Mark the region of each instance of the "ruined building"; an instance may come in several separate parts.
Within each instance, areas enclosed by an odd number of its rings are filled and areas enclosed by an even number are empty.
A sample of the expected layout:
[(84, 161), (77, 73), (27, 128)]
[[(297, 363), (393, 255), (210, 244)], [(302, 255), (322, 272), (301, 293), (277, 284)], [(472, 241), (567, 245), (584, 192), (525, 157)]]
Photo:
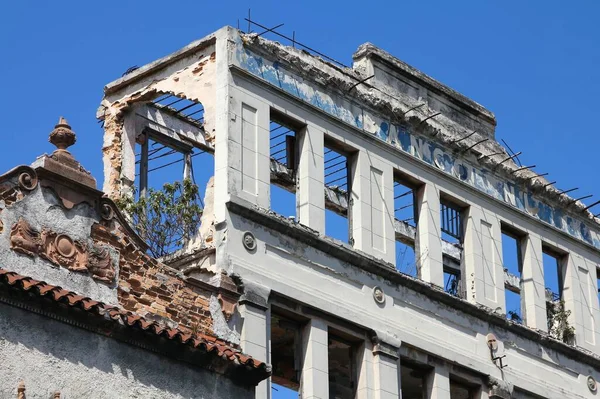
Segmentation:
[(162, 175), (153, 182), (153, 173), (164, 172), (164, 151), (179, 158), (171, 180), (191, 175), (206, 194), (199, 236), (168, 258), (172, 268), (233, 276), (242, 294), (222, 338), (238, 337), (241, 350), (272, 366), (272, 377), (258, 384), (257, 398), (276, 397), (286, 390), (299, 391), (302, 398), (595, 398), (600, 367), (600, 335), (597, 272), (600, 256), (600, 225), (584, 204), (560, 191), (534, 171), (520, 165), (516, 157), (496, 141), (494, 113), (369, 43), (362, 45), (353, 56), (353, 68), (340, 66), (326, 57), (227, 27), (107, 84), (97, 116), (104, 122), (104, 190), (111, 199), (146, 191), (166, 181)]
[[(495, 116), (487, 109), (372, 45), (364, 43), (353, 56), (353, 68), (341, 66), (325, 56), (226, 27), (170, 55), (128, 73), (106, 86), (97, 117), (103, 122), (104, 196), (72, 170), (60, 179), (44, 158), (29, 169), (16, 170), (2, 178), (11, 184), (2, 194), (0, 249), (1, 283), (25, 301), (41, 299), (62, 305), (63, 321), (115, 323), (118, 333), (96, 338), (113, 327), (97, 328), (94, 340), (141, 342), (156, 353), (156, 360), (140, 359), (132, 375), (92, 362), (72, 362), (68, 365), (127, 382), (130, 390), (154, 388), (188, 397), (193, 385), (225, 380), (223, 397), (241, 397), (256, 388), (256, 398), (401, 398), (407, 399), (556, 398), (596, 398), (600, 366), (600, 336), (597, 268), (600, 261), (600, 222), (579, 202), (518, 161), (517, 157), (495, 140)], [(158, 260), (147, 256), (145, 244), (110, 200), (143, 197), (163, 184), (184, 178), (194, 181), (203, 193), (201, 224), (198, 233)], [(208, 346), (194, 355), (184, 351), (210, 341), (218, 342), (230, 356), (212, 358)], [(28, 371), (1, 349), (2, 359), (10, 358), (13, 379)], [(114, 315), (86, 302), (78, 294), (114, 306)], [(175, 373), (187, 383), (173, 387), (161, 373)], [(165, 365), (159, 356), (183, 363), (184, 373)], [(28, 356), (35, 344), (13, 345)], [(68, 227), (60, 218), (77, 219), (76, 228)], [(24, 310), (2, 305), (22, 319)], [(194, 377), (191, 366), (203, 368), (201, 377)], [(36, 378), (30, 385), (44, 385), (47, 379)], [(50, 358), (54, 351), (43, 347), (43, 355)]]
[(114, 203), (96, 188), (96, 181), (71, 154), (68, 149), (77, 140), (67, 121), (62, 118), (50, 135), (50, 140), (57, 148), (49, 155), (42, 155), (30, 166), (20, 166), (0, 175), (0, 399), (151, 398), (255, 398), (255, 386), (270, 375), (266, 362), (244, 355), (234, 341), (214, 332), (226, 323), (240, 294), (231, 277), (224, 273), (213, 273), (208, 281), (195, 281), (193, 271), (184, 274), (148, 256), (145, 244), (131, 228)]

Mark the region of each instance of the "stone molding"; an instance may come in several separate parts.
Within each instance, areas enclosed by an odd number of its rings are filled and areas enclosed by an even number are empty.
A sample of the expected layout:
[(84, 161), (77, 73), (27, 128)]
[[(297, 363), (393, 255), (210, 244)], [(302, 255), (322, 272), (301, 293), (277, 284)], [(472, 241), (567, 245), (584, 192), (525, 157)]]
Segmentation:
[(10, 238), (10, 248), (14, 251), (33, 258), (40, 257), (55, 265), (64, 267), (71, 271), (89, 273), (93, 279), (110, 284), (115, 283), (116, 269), (111, 258), (108, 248), (98, 246), (94, 244), (87, 244), (73, 239), (67, 235), (47, 229), (38, 230), (31, 226), (23, 217), (11, 227)]

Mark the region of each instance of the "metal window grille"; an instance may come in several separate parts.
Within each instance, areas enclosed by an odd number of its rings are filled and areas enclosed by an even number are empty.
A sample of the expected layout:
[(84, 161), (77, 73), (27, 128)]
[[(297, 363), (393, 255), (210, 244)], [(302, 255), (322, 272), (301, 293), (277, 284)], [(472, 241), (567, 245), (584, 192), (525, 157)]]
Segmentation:
[(446, 234), (457, 239), (462, 243), (463, 237), (463, 228), (462, 211), (458, 207), (445, 203), (441, 203), (441, 231)]
[(394, 181), (394, 215), (397, 220), (408, 224), (416, 228), (417, 220), (417, 214), (415, 204), (416, 203), (415, 196), (415, 190), (398, 181)]
[(285, 165), (288, 169), (293, 170), (295, 169), (295, 131), (287, 126), (271, 121), (270, 126), (270, 157), (280, 164)]

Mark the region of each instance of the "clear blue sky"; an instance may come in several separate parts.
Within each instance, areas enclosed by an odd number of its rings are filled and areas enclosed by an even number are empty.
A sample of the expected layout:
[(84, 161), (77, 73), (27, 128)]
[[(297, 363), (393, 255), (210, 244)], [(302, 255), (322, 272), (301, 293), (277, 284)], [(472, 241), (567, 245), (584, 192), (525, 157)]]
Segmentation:
[(539, 172), (545, 172), (564, 189), (579, 187), (578, 195), (594, 194), (600, 199), (597, 164), (600, 134), (596, 119), (599, 106), (600, 81), (597, 77), (600, 60), (600, 3), (591, 1), (570, 2), (556, 1), (447, 1), (345, 2), (304, 1), (300, 2), (178, 1), (106, 1), (100, 2), (78, 1), (36, 2), (24, 0), (4, 3), (0, 15), (0, 73), (3, 93), (0, 97), (0, 172), (19, 164), (30, 164), (39, 154), (53, 150), (46, 137), (60, 115), (65, 115), (79, 136), (73, 152), (101, 183), (103, 179), (101, 157), (102, 131), (94, 118), (104, 85), (120, 76), (129, 66), (142, 65), (167, 54), (227, 24), (247, 26), (243, 20), (251, 6), (253, 18), (270, 27), (284, 22), (281, 32), (295, 32), (298, 40), (348, 64), (354, 51), (361, 43), (369, 41), (480, 103), (495, 113), (498, 121), (497, 138), (506, 140), (515, 151), (523, 151), (523, 164), (536, 164)]

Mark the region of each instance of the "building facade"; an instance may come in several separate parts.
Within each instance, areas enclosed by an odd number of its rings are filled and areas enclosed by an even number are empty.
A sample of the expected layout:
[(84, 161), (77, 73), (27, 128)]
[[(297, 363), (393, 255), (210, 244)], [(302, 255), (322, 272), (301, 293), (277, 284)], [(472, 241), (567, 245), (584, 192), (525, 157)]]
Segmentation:
[[(19, 166), (0, 176), (0, 398), (111, 398), (255, 398), (255, 386), (270, 375), (267, 365), (242, 353), (234, 337), (230, 338), (223, 332), (239, 294), (236, 286), (227, 275), (203, 273), (206, 281), (197, 280), (194, 270), (184, 274), (147, 255), (145, 244), (131, 228), (113, 202), (96, 189), (96, 181), (73, 157), (66, 148), (75, 143), (75, 135), (62, 117), (49, 139), (57, 148), (52, 154), (39, 157), (31, 166)], [(219, 330), (222, 340), (216, 337), (215, 330)]]
[[(310, 52), (226, 27), (107, 85), (97, 116), (104, 122), (104, 191), (113, 199), (136, 193), (143, 195), (170, 178), (192, 177), (206, 192), (199, 236), (164, 262), (181, 271), (191, 268), (234, 276), (241, 293), (227, 328), (214, 330), (221, 338), (238, 337), (242, 351), (272, 365), (272, 377), (257, 386), (257, 398), (276, 397), (278, 386), (297, 391), (302, 398), (596, 398), (600, 358), (597, 268), (600, 260), (600, 224), (583, 203), (554, 187), (495, 140), (495, 116), (487, 109), (372, 45), (363, 44), (354, 55), (352, 69)], [(176, 176), (164, 176), (163, 154), (178, 157)]]

